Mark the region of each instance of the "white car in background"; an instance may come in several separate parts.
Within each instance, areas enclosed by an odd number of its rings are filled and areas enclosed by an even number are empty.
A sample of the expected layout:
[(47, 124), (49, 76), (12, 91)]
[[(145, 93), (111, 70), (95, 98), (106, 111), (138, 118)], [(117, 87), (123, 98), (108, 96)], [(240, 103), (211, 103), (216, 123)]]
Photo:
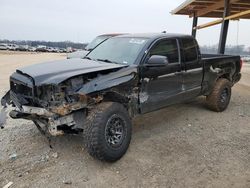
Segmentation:
[(8, 48), (7, 49), (7, 44), (0, 44), (0, 50), (7, 50)]
[(250, 62), (250, 56), (243, 56), (241, 57), (244, 62)]
[(16, 50), (18, 47), (18, 45), (14, 44), (7, 44), (7, 49), (10, 50)]
[(36, 49), (37, 52), (47, 52), (47, 47), (43, 45), (38, 45)]
[(36, 47), (29, 46), (28, 51), (33, 52), (37, 51), (36, 50)]
[(20, 45), (15, 49), (18, 51), (28, 51), (29, 46), (27, 45)]
[(47, 52), (54, 52), (54, 48), (52, 47), (48, 47), (46, 48)]

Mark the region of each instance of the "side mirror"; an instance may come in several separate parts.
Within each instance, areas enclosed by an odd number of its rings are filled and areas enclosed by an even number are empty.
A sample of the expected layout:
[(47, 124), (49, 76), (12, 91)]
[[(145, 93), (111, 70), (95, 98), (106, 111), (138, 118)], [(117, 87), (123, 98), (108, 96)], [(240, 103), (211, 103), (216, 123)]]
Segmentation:
[(152, 55), (149, 59), (146, 64), (146, 66), (151, 67), (158, 67), (165, 66), (169, 64), (168, 58), (166, 56), (156, 55)]

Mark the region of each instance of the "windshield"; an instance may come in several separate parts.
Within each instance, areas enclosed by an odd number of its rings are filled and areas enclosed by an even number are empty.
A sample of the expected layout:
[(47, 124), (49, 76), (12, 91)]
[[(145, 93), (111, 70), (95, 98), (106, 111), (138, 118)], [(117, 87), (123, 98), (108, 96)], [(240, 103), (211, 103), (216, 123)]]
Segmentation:
[(99, 36), (97, 37), (84, 48), (89, 51), (93, 49), (98, 45), (108, 38), (110, 37), (108, 36)]
[(97, 60), (109, 62), (113, 62), (121, 64), (130, 64), (128, 65), (134, 64), (135, 61), (138, 56), (139, 52), (140, 52), (147, 41), (148, 39), (144, 38), (140, 38), (120, 37), (115, 38), (111, 38), (101, 44), (97, 47), (91, 52), (86, 57), (95, 60)]

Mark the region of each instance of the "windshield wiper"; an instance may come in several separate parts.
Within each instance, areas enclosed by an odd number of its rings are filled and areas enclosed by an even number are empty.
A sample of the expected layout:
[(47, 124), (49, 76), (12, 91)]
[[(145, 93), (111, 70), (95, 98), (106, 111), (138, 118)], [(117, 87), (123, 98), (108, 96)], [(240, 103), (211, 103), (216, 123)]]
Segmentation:
[(119, 64), (119, 63), (106, 59), (97, 59), (97, 61), (102, 61), (103, 62), (110, 63)]
[(93, 60), (90, 58), (90, 57), (85, 56), (83, 59)]

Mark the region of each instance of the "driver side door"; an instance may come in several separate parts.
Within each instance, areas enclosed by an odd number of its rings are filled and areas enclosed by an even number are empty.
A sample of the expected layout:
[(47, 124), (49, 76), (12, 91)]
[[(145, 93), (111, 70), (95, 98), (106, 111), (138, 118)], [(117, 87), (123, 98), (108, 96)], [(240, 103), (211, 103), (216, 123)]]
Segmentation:
[[(180, 93), (182, 92), (182, 69), (180, 61), (180, 56), (179, 45), (177, 39), (161, 39), (153, 45), (150, 49), (146, 59), (144, 63), (141, 68), (141, 90), (139, 94), (140, 107), (141, 113), (145, 113), (156, 110), (171, 104), (175, 103), (181, 99)], [(148, 66), (147, 63), (148, 59), (154, 55), (158, 55), (167, 57), (168, 61), (167, 65), (159, 66)]]

